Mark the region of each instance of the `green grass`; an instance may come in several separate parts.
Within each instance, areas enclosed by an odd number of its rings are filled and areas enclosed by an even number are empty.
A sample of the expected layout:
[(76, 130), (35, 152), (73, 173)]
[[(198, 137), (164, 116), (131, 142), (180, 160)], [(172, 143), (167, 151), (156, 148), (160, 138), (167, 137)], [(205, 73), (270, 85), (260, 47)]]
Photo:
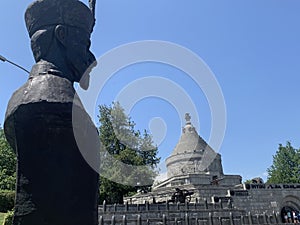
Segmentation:
[(4, 221), (5, 213), (0, 213), (0, 225), (2, 225)]

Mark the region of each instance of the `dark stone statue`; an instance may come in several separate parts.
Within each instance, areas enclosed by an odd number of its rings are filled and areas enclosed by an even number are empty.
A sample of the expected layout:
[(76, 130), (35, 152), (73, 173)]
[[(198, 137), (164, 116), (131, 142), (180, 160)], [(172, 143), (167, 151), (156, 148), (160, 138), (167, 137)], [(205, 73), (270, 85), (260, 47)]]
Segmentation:
[[(89, 72), (95, 64), (95, 57), (90, 51), (90, 36), (95, 22), (93, 14), (87, 6), (78, 0), (38, 0), (31, 4), (26, 11), (25, 16), (26, 25), (31, 39), (31, 46), (36, 63), (32, 69), (28, 81), (12, 95), (8, 105), (4, 126), (6, 136), (10, 144), (17, 153), (17, 178), (15, 211), (13, 225), (96, 225), (98, 220), (97, 200), (98, 190), (98, 174), (96, 170), (99, 160), (98, 154), (100, 147), (97, 130), (78, 98), (73, 86), (74, 82), (79, 82), (82, 88), (87, 89), (89, 84)], [(92, 165), (87, 163), (84, 157), (93, 158)], [(80, 146), (74, 134), (75, 130), (79, 138)]]

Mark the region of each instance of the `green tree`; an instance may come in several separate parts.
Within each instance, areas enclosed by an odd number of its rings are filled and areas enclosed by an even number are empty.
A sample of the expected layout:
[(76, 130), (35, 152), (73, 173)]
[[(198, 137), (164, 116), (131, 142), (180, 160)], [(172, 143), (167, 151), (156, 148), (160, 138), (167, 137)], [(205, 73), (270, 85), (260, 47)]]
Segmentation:
[(101, 152), (100, 185), (100, 203), (104, 200), (110, 204), (123, 202), (123, 196), (127, 196), (137, 192), (138, 189), (144, 189), (150, 184), (152, 184), (157, 174), (156, 167), (160, 160), (157, 156), (158, 150), (153, 144), (152, 138), (146, 130), (141, 134), (140, 130), (135, 130), (135, 124), (133, 120), (125, 114), (124, 110), (119, 103), (113, 103), (112, 106), (103, 105), (99, 107), (100, 139), (102, 148)]
[(244, 184), (251, 184), (252, 182), (252, 180), (250, 179), (246, 179), (248, 180), (244, 181)]
[(8, 143), (5, 137), (3, 128), (1, 126), (0, 128), (0, 189), (5, 190), (13, 190), (15, 189), (16, 177), (16, 155), (13, 150)]
[(292, 147), (290, 142), (287, 142), (286, 146), (283, 146), (281, 143), (276, 153), (273, 157), (273, 163), (271, 167), (267, 170), (268, 174), (268, 178), (267, 183), (300, 183), (300, 150)]

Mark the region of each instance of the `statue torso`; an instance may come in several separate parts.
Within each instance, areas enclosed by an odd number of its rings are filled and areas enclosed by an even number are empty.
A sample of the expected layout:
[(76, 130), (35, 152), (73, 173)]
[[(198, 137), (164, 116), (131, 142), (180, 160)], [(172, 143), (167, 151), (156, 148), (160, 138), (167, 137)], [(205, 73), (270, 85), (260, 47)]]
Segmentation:
[[(32, 220), (39, 224), (48, 224), (43, 222), (51, 219), (54, 214), (60, 222), (56, 221), (51, 224), (96, 224), (98, 177), (98, 173), (86, 162), (86, 158), (91, 157), (94, 165), (98, 165), (99, 138), (97, 130), (89, 116), (85, 111), (73, 87), (73, 83), (61, 76), (60, 72), (43, 65), (35, 65), (27, 82), (13, 94), (7, 109), (4, 127), (7, 139), (18, 155), (17, 194), (15, 208), (15, 221), (27, 220), (26, 224), (32, 224)], [(89, 218), (89, 222), (79, 220), (83, 218)], [(88, 193), (88, 195), (78, 195), (79, 192)], [(77, 137), (73, 129), (78, 131)]]
[(71, 115), (72, 107), (75, 105), (82, 109), (84, 111), (82, 104), (77, 96), (72, 82), (65, 78), (61, 72), (54, 68), (52, 64), (43, 62), (43, 63), (34, 65), (30, 74), (29, 78), (26, 83), (22, 86), (16, 91), (14, 93), (9, 101), (5, 117), (5, 122), (4, 126), (7, 138), (10, 144), (14, 147), (14, 141), (12, 137), (14, 136), (14, 120), (15, 112), (22, 107), (26, 107), (30, 110), (33, 103), (36, 107), (37, 104), (43, 105), (47, 104), (49, 111), (45, 110), (45, 114), (50, 113), (56, 113), (56, 111), (51, 112), (51, 105), (60, 104), (62, 108), (68, 108), (67, 111), (70, 111), (70, 117)]

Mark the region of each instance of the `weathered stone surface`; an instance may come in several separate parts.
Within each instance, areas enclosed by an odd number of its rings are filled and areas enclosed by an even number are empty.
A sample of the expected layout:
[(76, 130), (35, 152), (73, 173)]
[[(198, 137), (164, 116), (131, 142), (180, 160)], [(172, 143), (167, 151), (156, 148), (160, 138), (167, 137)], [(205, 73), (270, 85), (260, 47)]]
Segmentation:
[(166, 164), (168, 172), (168, 178), (175, 176), (189, 174), (209, 174), (214, 175), (219, 177), (223, 175), (223, 170), (221, 162), (221, 156), (214, 151), (198, 134), (195, 128), (191, 123), (189, 114), (186, 114), (186, 124), (182, 131), (180, 139), (172, 153), (166, 160)]

